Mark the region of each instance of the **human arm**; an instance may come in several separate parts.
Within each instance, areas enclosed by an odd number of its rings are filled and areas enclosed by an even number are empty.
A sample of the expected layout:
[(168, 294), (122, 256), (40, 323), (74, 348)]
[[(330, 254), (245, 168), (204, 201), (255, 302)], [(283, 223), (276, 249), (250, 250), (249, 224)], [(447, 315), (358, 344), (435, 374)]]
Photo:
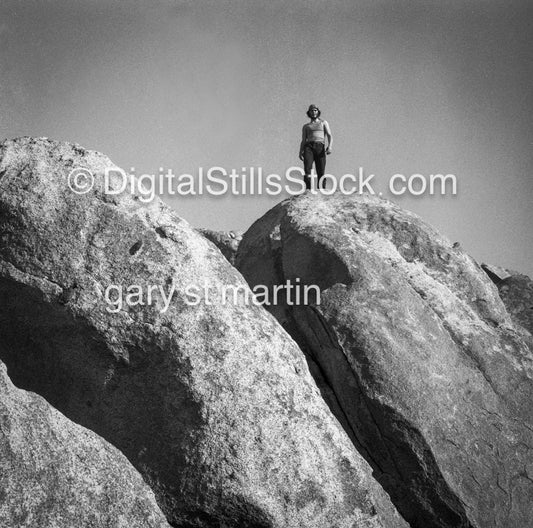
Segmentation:
[(306, 126), (304, 125), (302, 129), (302, 135), (299, 152), (299, 159), (303, 161), (304, 159), (304, 147), (306, 139)]
[(328, 141), (328, 145), (326, 150), (326, 154), (330, 154), (332, 150), (332, 136), (328, 121), (324, 121), (324, 134)]

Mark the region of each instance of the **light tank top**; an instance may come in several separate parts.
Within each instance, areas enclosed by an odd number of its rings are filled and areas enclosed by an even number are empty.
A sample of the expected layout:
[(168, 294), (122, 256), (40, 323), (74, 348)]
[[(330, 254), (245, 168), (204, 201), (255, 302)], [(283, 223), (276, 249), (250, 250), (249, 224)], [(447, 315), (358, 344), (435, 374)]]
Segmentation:
[(306, 142), (318, 142), (325, 143), (324, 131), (324, 127), (323, 120), (318, 120), (317, 122), (313, 122), (306, 124)]

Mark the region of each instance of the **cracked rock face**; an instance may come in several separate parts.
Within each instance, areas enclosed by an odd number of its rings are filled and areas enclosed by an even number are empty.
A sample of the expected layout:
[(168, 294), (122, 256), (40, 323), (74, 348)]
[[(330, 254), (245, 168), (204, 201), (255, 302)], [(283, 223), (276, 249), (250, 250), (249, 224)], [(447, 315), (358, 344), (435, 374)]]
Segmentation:
[(223, 231), (216, 231), (204, 228), (198, 228), (198, 232), (200, 233), (216, 245), (227, 260), (232, 264), (234, 264), (235, 258), (239, 244), (242, 239), (242, 232), (238, 231), (231, 231), (227, 232)]
[(533, 282), (531, 278), (515, 271), (491, 265), (481, 264), (482, 268), (496, 285), (498, 289), (500, 296), (507, 310), (511, 315), (515, 322), (519, 324), (533, 334)]
[[(159, 504), (172, 526), (209, 527), (397, 528), (405, 525), (321, 397), (299, 348), (265, 309), (239, 301), (220, 303), (220, 287), (230, 284), (248, 290), (245, 281), (212, 244), (158, 200), (146, 206), (136, 196), (104, 194), (102, 173), (113, 164), (103, 155), (72, 144), (29, 138), (6, 141), (0, 147), (0, 358), (7, 364), (12, 381), (21, 388), (35, 391), (72, 420), (91, 429), (120, 449), (140, 472), (154, 491)], [(165, 287), (164, 293), (175, 292), (166, 310), (163, 295), (139, 303), (139, 294), (120, 305), (118, 296), (132, 285)], [(94, 188), (83, 195), (70, 192), (66, 179), (73, 167), (86, 167), (95, 175)], [(185, 292), (188, 286), (201, 286), (200, 302), (193, 304)], [(106, 301), (109, 285), (117, 287)]]
[(501, 298), (507, 309), (517, 323), (521, 325), (533, 334), (533, 280), (527, 276), (522, 274), (514, 274), (500, 281), (497, 285)]
[(95, 527), (170, 528), (151, 491), (137, 472), (120, 452), (91, 431), (71, 422), (39, 396), (16, 388), (8, 377), (5, 365), (0, 362), (0, 525), (4, 527), (28, 528), (43, 527), (66, 528), (79, 527)]
[(459, 248), (454, 246), (416, 216), (387, 201), (369, 196), (317, 196), (307, 193), (278, 204), (245, 233), (235, 263), (252, 287), (258, 283), (273, 286), (289, 282), (320, 287), (320, 296), (307, 305), (293, 297), (270, 310), (301, 346), (325, 398), (356, 446), (374, 468), (374, 474), (412, 527), (530, 528), (533, 517), (533, 387), (532, 336), (513, 323), (495, 287), (478, 265)]

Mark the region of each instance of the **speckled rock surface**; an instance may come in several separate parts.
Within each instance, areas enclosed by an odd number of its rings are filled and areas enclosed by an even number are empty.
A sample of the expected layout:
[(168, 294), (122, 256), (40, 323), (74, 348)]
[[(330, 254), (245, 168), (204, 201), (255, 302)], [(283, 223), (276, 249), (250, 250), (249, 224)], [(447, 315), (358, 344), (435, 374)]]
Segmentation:
[(236, 258), (236, 265), (250, 284), (282, 284), (287, 281), (320, 286), (320, 298), (308, 305), (277, 306), (271, 311), (300, 344), (330, 406), (399, 509), (413, 527), (473, 527), (480, 528), (529, 527), (533, 518), (533, 400), (531, 335), (513, 323), (492, 282), (470, 256), (454, 246), (416, 216), (378, 197), (314, 196), (309, 193), (278, 204), (245, 233)]
[(239, 231), (217, 231), (204, 228), (197, 228), (198, 232), (215, 244), (230, 263), (234, 265), (235, 257), (238, 249), (238, 245), (242, 239), (243, 232)]
[[(135, 196), (105, 194), (103, 188), (105, 168), (114, 166), (104, 155), (70, 144), (40, 139), (23, 138), (6, 142), (0, 148), (0, 354), (17, 385), (37, 392), (68, 417), (91, 429), (118, 447), (142, 474), (154, 491), (160, 506), (173, 526), (196, 527), (304, 527), (309, 528), (400, 527), (405, 525), (319, 394), (301, 351), (266, 310), (242, 299), (221, 303), (221, 286), (234, 285), (248, 291), (245, 281), (212, 244), (158, 200), (146, 206)], [(70, 192), (66, 178), (74, 166), (92, 170), (95, 186), (84, 195)], [(120, 286), (124, 294), (133, 284), (143, 288), (142, 306), (139, 292), (120, 307), (118, 289), (105, 301), (109, 285)], [(155, 291), (149, 304), (146, 290), (154, 284), (173, 296), (165, 311), (165, 297)], [(190, 294), (189, 286), (202, 288), (197, 300)]]
[(515, 271), (488, 265), (481, 266), (498, 288), (500, 296), (507, 310), (516, 322), (533, 334), (533, 280), (526, 275)]
[(533, 280), (527, 276), (522, 274), (515, 274), (501, 281), (497, 286), (501, 297), (509, 313), (514, 317), (517, 322), (533, 334)]
[(156, 503), (153, 493), (127, 459), (116, 449), (92, 432), (68, 420), (38, 395), (16, 388), (8, 377), (4, 363), (0, 363), (0, 526), (8, 528), (70, 528), (74, 527), (139, 528), (171, 528)]
[(498, 266), (482, 263), (481, 262), (481, 267), (493, 282), (496, 284), (502, 280), (511, 276), (511, 273), (506, 269)]

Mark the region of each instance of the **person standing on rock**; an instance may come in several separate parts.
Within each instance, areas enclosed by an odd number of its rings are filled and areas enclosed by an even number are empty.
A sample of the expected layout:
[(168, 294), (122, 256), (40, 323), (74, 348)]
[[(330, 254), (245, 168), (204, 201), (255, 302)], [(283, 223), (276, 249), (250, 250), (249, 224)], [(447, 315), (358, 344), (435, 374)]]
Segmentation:
[[(317, 188), (325, 188), (325, 180), (321, 180), (325, 171), (326, 159), (326, 155), (331, 154), (332, 144), (332, 137), (330, 128), (327, 121), (320, 119), (321, 112), (317, 106), (312, 104), (308, 107), (307, 115), (310, 119), (310, 122), (305, 124), (302, 129), (302, 140), (301, 140), (299, 157), (304, 163), (304, 180), (307, 190), (311, 189), (311, 170), (314, 161), (318, 179)], [(327, 148), (325, 141), (327, 137)]]

